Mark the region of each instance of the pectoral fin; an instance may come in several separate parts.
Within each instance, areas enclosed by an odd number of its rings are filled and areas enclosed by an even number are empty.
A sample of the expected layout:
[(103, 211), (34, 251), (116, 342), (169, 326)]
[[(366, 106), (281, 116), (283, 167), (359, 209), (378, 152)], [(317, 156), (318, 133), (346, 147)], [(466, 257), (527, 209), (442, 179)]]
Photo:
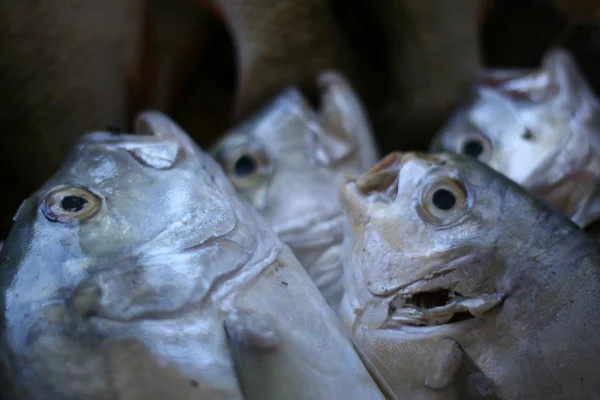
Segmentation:
[(290, 399), (308, 398), (298, 393), (303, 389), (298, 384), (301, 379), (298, 373), (294, 373), (295, 364), (286, 353), (275, 319), (269, 315), (243, 310), (239, 310), (228, 317), (225, 322), (225, 329), (237, 377), (245, 399), (249, 400)]
[(458, 389), (459, 399), (466, 400), (501, 400), (496, 391), (495, 385), (493, 381), (483, 373), (481, 369), (477, 366), (475, 362), (468, 354), (461, 350), (462, 354), (462, 361), (460, 367), (456, 373), (455, 384)]

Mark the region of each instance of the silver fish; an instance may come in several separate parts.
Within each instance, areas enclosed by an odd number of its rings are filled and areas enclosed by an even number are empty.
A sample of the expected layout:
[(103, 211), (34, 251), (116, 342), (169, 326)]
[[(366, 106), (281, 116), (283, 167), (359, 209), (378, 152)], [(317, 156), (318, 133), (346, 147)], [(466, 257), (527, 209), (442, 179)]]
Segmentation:
[(600, 103), (570, 54), (564, 50), (556, 48), (547, 53), (540, 68), (533, 70), (490, 70), (485, 74), (476, 90), (476, 95), (465, 104), (436, 135), (431, 146), (431, 152), (452, 151), (472, 156), (507, 176), (539, 196), (554, 208), (570, 217), (583, 228), (600, 217)]
[(600, 255), (595, 242), (570, 220), (551, 209), (508, 178), (478, 161), (459, 154), (391, 153), (369, 172), (342, 185), (342, 198), (348, 218), (345, 267), (345, 294), (340, 307), (339, 314), (399, 397), (415, 399), (462, 399), (495, 398), (516, 400), (549, 399), (590, 399), (600, 397), (600, 366), (597, 361), (600, 354)]
[(2, 322), (0, 353), (4, 395), (17, 399), (251, 399), (384, 399), (356, 350), (349, 335), (289, 249), (235, 191), (216, 162), (200, 150), (174, 122), (162, 114), (148, 110), (137, 119), (137, 135), (116, 135), (105, 132), (90, 133), (81, 138), (59, 171), (19, 209), (14, 226), (0, 254), (0, 270)]
[(234, 186), (260, 213), (271, 225), (283, 241), (289, 245), (332, 307), (338, 307), (343, 290), (342, 278), (343, 272), (339, 253), (343, 239), (343, 215), (338, 199), (338, 188), (343, 173), (362, 173), (377, 161), (377, 153), (366, 114), (357, 95), (340, 73), (330, 71), (321, 74), (318, 79), (322, 93), (320, 110), (313, 109), (296, 88), (289, 88), (253, 118), (228, 133), (212, 150), (216, 160), (220, 162)]

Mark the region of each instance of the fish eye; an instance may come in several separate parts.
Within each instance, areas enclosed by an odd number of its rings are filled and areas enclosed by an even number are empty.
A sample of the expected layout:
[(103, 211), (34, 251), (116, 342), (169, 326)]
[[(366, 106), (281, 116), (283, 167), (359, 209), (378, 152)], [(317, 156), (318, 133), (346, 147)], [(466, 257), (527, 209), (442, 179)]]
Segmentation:
[(256, 160), (250, 155), (246, 154), (243, 154), (238, 157), (233, 166), (233, 172), (236, 176), (240, 177), (244, 177), (252, 174), (256, 172), (258, 168), (258, 164)]
[(222, 152), (218, 160), (222, 163), (225, 171), (236, 188), (240, 189), (255, 185), (256, 179), (269, 172), (269, 161), (266, 155), (258, 145), (248, 145), (244, 144), (239, 146), (231, 151)]
[(477, 139), (469, 139), (463, 143), (462, 149), (462, 153), (471, 157), (476, 158), (477, 158), (483, 153), (484, 149), (483, 145), (481, 141)]
[(423, 190), (420, 205), (421, 216), (429, 222), (436, 224), (445, 224), (450, 222), (461, 216), (467, 205), (467, 194), (465, 188), (458, 180), (449, 178), (442, 178), (429, 185)]
[(440, 188), (435, 191), (432, 196), (432, 204), (438, 209), (443, 211), (447, 211), (452, 209), (456, 205), (457, 199), (455, 195), (450, 191), (444, 188)]
[(521, 136), (524, 140), (528, 140), (529, 141), (534, 139), (534, 137), (533, 133), (530, 129), (526, 128), (525, 128)]
[(469, 134), (462, 142), (459, 147), (458, 152), (464, 155), (480, 160), (487, 157), (487, 153), (491, 150), (491, 145), (487, 139), (480, 132)]
[(45, 217), (51, 222), (58, 222), (63, 223), (83, 221), (90, 218), (96, 214), (100, 208), (101, 204), (101, 199), (93, 193), (83, 188), (77, 187), (61, 187), (50, 192), (47, 196), (42, 205), (42, 211)]

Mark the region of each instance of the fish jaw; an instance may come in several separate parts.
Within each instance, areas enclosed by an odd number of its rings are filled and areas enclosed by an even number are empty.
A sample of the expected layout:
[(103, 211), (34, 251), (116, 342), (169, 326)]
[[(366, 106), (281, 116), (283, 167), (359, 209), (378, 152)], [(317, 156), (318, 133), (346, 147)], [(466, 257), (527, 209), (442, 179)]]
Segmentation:
[(417, 228), (424, 223), (418, 215), (408, 209), (410, 198), (406, 198), (405, 192), (412, 196), (415, 186), (426, 185), (430, 176), (428, 171), (446, 165), (438, 157), (413, 154), (391, 153), (366, 173), (343, 184), (341, 188), (341, 198), (347, 215), (344, 266), (344, 282), (346, 294), (341, 311), (348, 327), (354, 332), (359, 325), (371, 329), (394, 329), (409, 325), (424, 326), (449, 323), (458, 317), (470, 317), (479, 316), (500, 304), (505, 295), (496, 291), (494, 283), (486, 281), (479, 271), (496, 269), (498, 261), (493, 247), (480, 246), (475, 243), (454, 244), (444, 240), (425, 244), (424, 250), (409, 237), (432, 234)]
[[(487, 312), (500, 307), (508, 295), (507, 292), (488, 285), (484, 287), (471, 281), (476, 281), (481, 277), (478, 270), (490, 269), (487, 264), (494, 262), (492, 251), (469, 248), (445, 253), (437, 260), (426, 260), (422, 269), (430, 272), (411, 281), (404, 281), (393, 290), (385, 294), (373, 293), (365, 283), (361, 268), (357, 268), (353, 271), (345, 270), (345, 296), (340, 309), (340, 314), (346, 325), (351, 331), (364, 330), (402, 330), (408, 327), (427, 327), (448, 325), (475, 318), (483, 317)], [(449, 262), (445, 261), (449, 257), (457, 257)], [(354, 258), (354, 264), (362, 262)]]

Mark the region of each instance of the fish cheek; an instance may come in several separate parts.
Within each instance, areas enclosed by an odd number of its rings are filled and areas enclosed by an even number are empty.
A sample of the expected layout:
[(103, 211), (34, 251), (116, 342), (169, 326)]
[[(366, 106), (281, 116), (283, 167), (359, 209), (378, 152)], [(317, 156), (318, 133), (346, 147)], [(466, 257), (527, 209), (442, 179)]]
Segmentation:
[(364, 234), (363, 248), (361, 254), (363, 268), (367, 287), (370, 292), (375, 295), (386, 295), (405, 283), (421, 277), (419, 271), (418, 265), (405, 257), (403, 253), (390, 245), (378, 230), (367, 230)]
[(37, 337), (29, 343), (25, 351), (22, 366), (26, 371), (24, 384), (32, 391), (40, 391), (44, 398), (48, 392), (57, 394), (61, 398), (81, 398), (108, 399), (114, 398), (111, 381), (108, 372), (108, 364), (102, 344), (91, 336), (80, 334), (76, 338), (61, 331), (56, 332), (51, 331)]

